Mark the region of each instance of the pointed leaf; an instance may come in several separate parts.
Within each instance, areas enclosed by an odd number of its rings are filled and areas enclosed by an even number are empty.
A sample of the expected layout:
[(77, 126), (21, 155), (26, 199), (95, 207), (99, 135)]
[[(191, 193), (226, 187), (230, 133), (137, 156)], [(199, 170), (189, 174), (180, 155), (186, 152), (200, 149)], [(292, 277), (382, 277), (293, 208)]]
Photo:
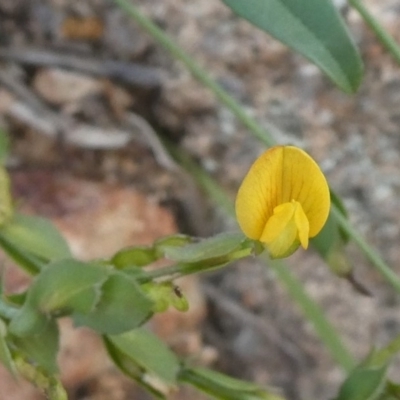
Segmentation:
[(386, 365), (377, 366), (361, 365), (354, 370), (348, 377), (343, 384), (341, 388), (338, 397), (334, 400), (373, 400), (378, 399), (381, 394), (382, 394), (385, 387), (386, 374), (388, 366)]
[(360, 57), (338, 12), (330, 0), (309, 0), (305, 1), (293, 0), (223, 0), (232, 10), (242, 17), (248, 20), (254, 25), (267, 32), (283, 43), (304, 56), (314, 63), (327, 75), (331, 78), (333, 82), (346, 92), (352, 93), (358, 88), (362, 75), (362, 63)]
[(233, 378), (215, 371), (204, 368), (183, 368), (179, 376), (179, 380), (194, 386), (217, 399), (226, 400), (283, 400), (283, 398), (256, 385), (248, 382)]

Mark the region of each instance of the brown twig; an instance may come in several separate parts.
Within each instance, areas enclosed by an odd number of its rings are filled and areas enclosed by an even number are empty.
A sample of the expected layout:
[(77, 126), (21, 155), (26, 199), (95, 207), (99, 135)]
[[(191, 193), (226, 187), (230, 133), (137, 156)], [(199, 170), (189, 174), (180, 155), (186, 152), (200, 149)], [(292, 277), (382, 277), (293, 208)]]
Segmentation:
[(0, 60), (17, 62), (25, 65), (38, 66), (47, 66), (56, 67), (74, 70), (96, 76), (104, 77), (115, 80), (127, 85), (146, 88), (150, 89), (159, 87), (161, 83), (162, 73), (160, 69), (154, 67), (142, 65), (138, 63), (120, 61), (108, 59), (100, 60), (90, 57), (78, 56), (73, 54), (59, 53), (49, 50), (30, 48), (14, 48), (0, 47)]

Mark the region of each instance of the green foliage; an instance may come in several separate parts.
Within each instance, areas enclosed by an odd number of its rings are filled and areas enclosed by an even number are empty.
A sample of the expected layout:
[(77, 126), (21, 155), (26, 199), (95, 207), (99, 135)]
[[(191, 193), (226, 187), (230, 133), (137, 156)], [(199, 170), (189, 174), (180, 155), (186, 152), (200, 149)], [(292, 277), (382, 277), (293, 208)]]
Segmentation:
[(153, 313), (153, 303), (140, 287), (138, 283), (130, 276), (117, 271), (112, 271), (105, 282), (101, 285), (101, 291), (99, 299), (92, 311), (88, 313), (80, 312), (74, 312), (73, 318), (76, 325), (81, 326), (87, 326), (101, 333), (116, 334), (124, 332), (135, 328), (143, 324)]
[(367, 360), (353, 370), (342, 385), (338, 397), (334, 400), (378, 400), (383, 393), (385, 388), (386, 376), (388, 365), (386, 364), (377, 365), (376, 363), (372, 362), (372, 358), (368, 358)]
[(41, 331), (37, 333), (28, 336), (20, 337), (12, 335), (10, 342), (17, 348), (19, 353), (24, 355), (24, 358), (41, 367), (44, 372), (49, 375), (55, 374), (58, 371), (56, 359), (58, 349), (59, 335), (58, 327), (55, 320), (47, 320), (47, 322)]
[(27, 252), (43, 260), (50, 261), (58, 259), (70, 257), (71, 255), (69, 248), (65, 240), (54, 225), (49, 220), (36, 216), (31, 216), (15, 213), (12, 219), (8, 223), (4, 225), (0, 231), (1, 236), (7, 240), (23, 249)]
[[(57, 368), (56, 358), (59, 338), (57, 318), (67, 315), (73, 319), (76, 325), (89, 327), (103, 335), (105, 346), (118, 368), (163, 400), (181, 383), (190, 384), (214, 398), (224, 400), (282, 400), (280, 396), (257, 386), (207, 369), (187, 366), (158, 338), (140, 327), (156, 312), (161, 312), (172, 306), (181, 311), (188, 310), (187, 300), (172, 280), (180, 276), (218, 268), (243, 257), (261, 254), (263, 247), (237, 233), (226, 233), (200, 240), (183, 235), (176, 235), (158, 240), (152, 245), (122, 249), (109, 260), (85, 263), (73, 259), (65, 241), (52, 224), (41, 218), (14, 213), (7, 170), (0, 166), (0, 246), (17, 264), (36, 277), (26, 292), (10, 296), (0, 293), (0, 360), (14, 375), (21, 374), (38, 386), (50, 400), (67, 400), (67, 395), (55, 375)], [(355, 92), (362, 78), (362, 63), (340, 16), (329, 0), (312, 0), (305, 2), (294, 0), (224, 0), (235, 12), (312, 61), (339, 87), (347, 92)], [(356, 368), (352, 369), (353, 361), (334, 329), (300, 285), (281, 264), (273, 264), (276, 274), (280, 278), (344, 369), (351, 370), (340, 389), (336, 400), (400, 400), (400, 385), (387, 380), (386, 373), (393, 356), (400, 350), (400, 335), (383, 349), (374, 352)], [(386, 279), (400, 292), (400, 281), (396, 275), (350, 226), (342, 202), (332, 194), (333, 211), (324, 229), (312, 243), (337, 276), (351, 276), (352, 266), (343, 252), (348, 240), (354, 240)], [(115, 0), (180, 60), (259, 138), (269, 145), (275, 142), (245, 111), (242, 107), (154, 25), (123, 0)], [(398, 47), (357, 0), (350, 0), (377, 34), (382, 43), (399, 59)], [(194, 167), (187, 170), (230, 212), (232, 207), (217, 184)], [(7, 136), (0, 129), (0, 164), (5, 165), (9, 145)], [(170, 260), (174, 265), (156, 270), (145, 268), (161, 259)]]
[(183, 382), (188, 383), (194, 386), (217, 399), (224, 400), (282, 400), (282, 397), (276, 394), (267, 391), (254, 384), (237, 379), (232, 378), (220, 373), (204, 368), (183, 368), (179, 376), (179, 380)]
[(105, 340), (109, 354), (122, 371), (150, 390), (159, 397), (164, 398), (173, 390), (176, 389), (177, 381), (177, 376), (180, 369), (180, 362), (173, 352), (166, 347), (155, 335), (144, 329), (138, 329), (119, 335), (115, 335), (105, 336)]
[(6, 339), (7, 333), (7, 327), (6, 323), (2, 320), (0, 318), (0, 361), (7, 369), (10, 373), (11, 372), (15, 377), (17, 373), (14, 363), (11, 351), (10, 350), (9, 345)]
[(246, 0), (223, 0), (232, 10), (242, 17), (248, 20), (254, 25), (269, 33), (280, 41), (309, 59), (319, 67), (338, 86), (346, 92), (352, 93), (356, 91), (361, 81), (363, 67), (359, 54), (351, 39), (339, 14), (330, 0), (309, 0), (305, 1), (291, 0)]

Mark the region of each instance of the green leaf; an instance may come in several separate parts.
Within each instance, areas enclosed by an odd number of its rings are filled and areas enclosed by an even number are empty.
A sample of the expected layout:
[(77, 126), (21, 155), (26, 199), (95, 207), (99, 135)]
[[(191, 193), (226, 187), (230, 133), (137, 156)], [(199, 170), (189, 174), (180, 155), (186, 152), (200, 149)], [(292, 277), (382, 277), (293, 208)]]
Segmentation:
[(10, 325), (11, 332), (18, 336), (27, 336), (33, 334), (38, 333), (47, 326), (48, 318), (64, 314), (73, 311), (88, 312), (94, 309), (99, 300), (101, 295), (102, 285), (106, 280), (110, 273), (108, 268), (100, 265), (85, 263), (70, 259), (68, 260), (56, 261), (48, 265), (34, 280), (28, 291), (25, 303), (18, 314), (11, 320)]
[(5, 323), (1, 318), (0, 321), (0, 361), (7, 369), (10, 372), (15, 376), (16, 374), (16, 370), (12, 355), (8, 346), (8, 344), (6, 340), (7, 331), (7, 327)]
[(254, 25), (267, 32), (280, 41), (307, 58), (316, 65), (338, 86), (343, 90), (350, 93), (355, 92), (361, 81), (363, 68), (361, 59), (339, 14), (331, 0), (309, 0), (305, 1), (293, 0), (222, 0), (236, 13), (249, 21)]
[(45, 265), (41, 259), (28, 252), (15, 243), (11, 241), (5, 236), (0, 229), (0, 245), (5, 252), (21, 267), (27, 272), (32, 275), (37, 274)]
[(386, 374), (388, 366), (384, 365), (377, 366), (375, 365), (372, 366), (368, 365), (362, 365), (354, 369), (354, 370), (345, 381), (340, 389), (338, 397), (334, 400), (373, 400), (378, 399), (385, 389)]
[(144, 323), (153, 313), (153, 302), (148, 298), (135, 280), (130, 276), (119, 271), (112, 271), (107, 279), (101, 286), (101, 297), (94, 310), (89, 313), (74, 312), (73, 317), (75, 324), (79, 326), (83, 325), (105, 334), (119, 334), (138, 327)]
[(4, 165), (8, 155), (10, 146), (10, 142), (9, 135), (2, 129), (0, 129), (0, 165)]
[(19, 214), (15, 214), (13, 219), (0, 230), (2, 236), (9, 241), (16, 244), (21, 248), (36, 256), (49, 261), (64, 258), (71, 257), (70, 251), (64, 239), (56, 228), (49, 220), (35, 216), (30, 216)]
[(175, 262), (188, 263), (194, 263), (206, 260), (214, 259), (229, 255), (236, 250), (238, 250), (246, 240), (242, 233), (233, 232), (235, 233), (224, 233), (216, 235), (216, 236), (201, 240), (196, 243), (192, 243), (181, 247), (171, 246), (172, 247), (165, 246), (163, 249), (165, 257)]
[(158, 338), (150, 332), (144, 329), (137, 329), (120, 335), (107, 336), (106, 339), (114, 348), (113, 352), (119, 352), (119, 365), (125, 373), (130, 374), (126, 368), (131, 363), (139, 367), (142, 372), (142, 379), (146, 380), (151, 383), (151, 376), (155, 377), (167, 387), (167, 391), (175, 387), (177, 383), (177, 375), (180, 369), (180, 365), (179, 361), (173, 352)]
[(218, 372), (203, 368), (187, 368), (183, 367), (179, 376), (179, 381), (190, 384), (194, 386), (217, 399), (226, 400), (283, 400), (283, 398), (254, 384), (227, 376)]
[(28, 337), (22, 337), (12, 336), (12, 341), (18, 349), (21, 352), (32, 362), (44, 369), (47, 373), (52, 374), (57, 373), (57, 367), (56, 358), (58, 350), (59, 336), (58, 326), (54, 320), (48, 322), (45, 329), (39, 334), (32, 335)]

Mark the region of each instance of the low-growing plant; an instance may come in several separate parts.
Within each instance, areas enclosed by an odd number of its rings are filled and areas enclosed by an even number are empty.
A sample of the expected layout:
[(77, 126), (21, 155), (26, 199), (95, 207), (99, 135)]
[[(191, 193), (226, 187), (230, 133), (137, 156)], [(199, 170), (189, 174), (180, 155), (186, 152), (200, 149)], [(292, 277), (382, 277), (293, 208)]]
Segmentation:
[[(172, 40), (127, 0), (114, 1), (130, 15), (156, 40), (187, 67), (199, 81), (209, 88), (268, 149), (254, 162), (238, 191), (235, 207), (236, 217), (241, 231), (223, 233), (202, 240), (179, 234), (159, 239), (151, 245), (122, 249), (108, 259), (84, 262), (74, 258), (65, 241), (51, 223), (43, 218), (23, 215), (14, 209), (8, 174), (4, 166), (8, 150), (6, 135), (1, 136), (0, 149), (0, 247), (20, 267), (34, 277), (26, 291), (17, 295), (0, 293), (0, 360), (12, 374), (24, 376), (45, 392), (49, 399), (67, 399), (66, 393), (57, 377), (58, 318), (69, 316), (77, 326), (89, 327), (102, 337), (106, 350), (118, 368), (158, 398), (166, 398), (181, 384), (189, 384), (217, 399), (283, 399), (276, 392), (193, 364), (178, 357), (159, 339), (142, 326), (153, 316), (171, 307), (183, 312), (190, 306), (183, 293), (176, 289), (174, 280), (182, 276), (227, 267), (234, 261), (250, 256), (257, 256), (268, 262), (266, 268), (273, 268), (277, 276), (299, 306), (335, 359), (348, 374), (335, 400), (400, 399), (400, 384), (387, 380), (387, 371), (393, 357), (400, 348), (400, 335), (381, 350), (373, 350), (361, 361), (355, 361), (317, 304), (310, 299), (302, 286), (280, 259), (289, 256), (300, 247), (307, 249), (310, 243), (335, 273), (350, 280), (360, 291), (364, 289), (354, 281), (350, 263), (343, 252), (348, 241), (354, 241), (384, 278), (400, 293), (400, 279), (382, 259), (350, 225), (345, 208), (336, 194), (330, 189), (320, 168), (308, 154), (296, 147), (276, 144), (267, 131), (248, 115), (237, 101), (226, 92)], [(362, 79), (363, 63), (342, 18), (330, 0), (224, 0), (225, 4), (239, 15), (270, 34), (317, 65), (338, 87), (348, 93), (355, 93)], [(232, 214), (233, 207), (220, 187), (185, 154), (175, 148), (169, 148), (171, 153), (216, 202)], [(358, 0), (350, 0), (349, 4), (356, 9), (375, 32), (384, 46), (400, 61), (398, 46)], [(170, 265), (159, 269), (147, 268), (160, 259), (169, 260)]]

